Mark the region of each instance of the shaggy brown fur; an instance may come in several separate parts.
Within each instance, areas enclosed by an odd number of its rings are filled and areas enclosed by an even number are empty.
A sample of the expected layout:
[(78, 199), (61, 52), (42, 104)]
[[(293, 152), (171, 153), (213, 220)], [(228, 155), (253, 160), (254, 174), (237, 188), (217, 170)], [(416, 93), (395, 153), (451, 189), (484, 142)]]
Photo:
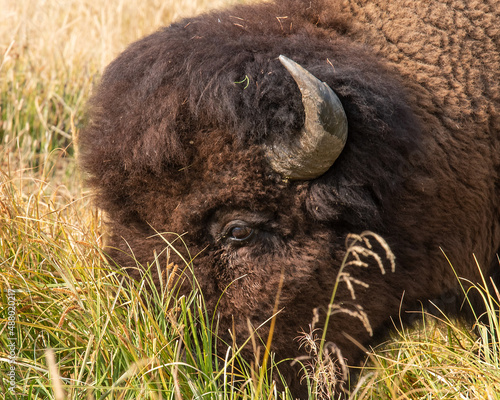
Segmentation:
[[(398, 317), (404, 292), (403, 312), (455, 289), (458, 283), (443, 253), (447, 255), (459, 275), (478, 282), (478, 272), (472, 254), (487, 274), (499, 270), (495, 254), (500, 246), (500, 72), (500, 3), (496, 0), (417, 1), (413, 0), (278, 0), (272, 3), (237, 7), (178, 22), (131, 45), (107, 69), (90, 105), (90, 123), (80, 136), (81, 164), (107, 218), (110, 257), (136, 278), (140, 275), (130, 253), (145, 267), (167, 246), (154, 232), (175, 232), (182, 235), (195, 259), (192, 267), (211, 308), (228, 287), (219, 305), (222, 335), (234, 324), (241, 337), (247, 336), (247, 318), (256, 327), (271, 315), (281, 273), (284, 281), (273, 349), (281, 358), (301, 355), (294, 337), (312, 321), (314, 307), (325, 311), (344, 252), (346, 235), (371, 229), (385, 238), (396, 255), (396, 272), (382, 275), (377, 266), (349, 270), (352, 276), (369, 284), (368, 288), (357, 286), (355, 302), (343, 284), (338, 300), (347, 307), (356, 302), (363, 306), (376, 336), (388, 329), (391, 317)], [(288, 140), (302, 129), (304, 114), (298, 87), (277, 59), (280, 53), (296, 61), (329, 85), (342, 101), (349, 123), (349, 137), (343, 153), (327, 173), (313, 181), (288, 182), (273, 172), (263, 156), (263, 145)], [(351, 365), (359, 361), (363, 353), (345, 337), (344, 331), (366, 346), (374, 340), (359, 320), (338, 314), (328, 328), (328, 339), (338, 345)], [(240, 243), (230, 238), (235, 221), (255, 230), (251, 239)], [(167, 239), (174, 240), (177, 236), (165, 233)]]

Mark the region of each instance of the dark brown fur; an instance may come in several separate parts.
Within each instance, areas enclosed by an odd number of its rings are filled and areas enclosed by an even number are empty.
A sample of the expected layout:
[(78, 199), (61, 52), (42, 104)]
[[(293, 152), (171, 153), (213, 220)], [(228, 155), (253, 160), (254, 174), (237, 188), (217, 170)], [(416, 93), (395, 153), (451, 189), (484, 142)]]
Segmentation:
[[(344, 252), (346, 234), (370, 230), (383, 236), (396, 255), (396, 272), (382, 275), (376, 266), (348, 271), (370, 287), (356, 287), (356, 302), (343, 285), (339, 299), (346, 307), (355, 302), (362, 305), (377, 336), (388, 328), (391, 317), (397, 318), (404, 292), (403, 313), (457, 288), (457, 280), (443, 253), (448, 257), (459, 275), (474, 282), (480, 280), (473, 253), (486, 274), (499, 270), (495, 254), (500, 246), (500, 93), (500, 1), (402, 1), (365, 0), (323, 1), (279, 0), (273, 3), (237, 7), (178, 22), (133, 44), (108, 67), (90, 105), (90, 123), (80, 136), (81, 162), (100, 207), (106, 212), (110, 257), (136, 277), (140, 276), (129, 250), (144, 266), (165, 249), (165, 244), (154, 232), (175, 232), (183, 235), (193, 258), (193, 270), (211, 308), (230, 284), (219, 305), (222, 335), (234, 322), (237, 333), (247, 336), (247, 318), (255, 327), (271, 315), (281, 273), (285, 277), (273, 347), (280, 358), (300, 355), (295, 337), (311, 323), (314, 307), (325, 311)], [(301, 96), (295, 83), (276, 58), (282, 54), (296, 61), (335, 90), (346, 110), (350, 132), (344, 152), (327, 173), (311, 182), (288, 182), (273, 172), (263, 157), (262, 145), (288, 140), (300, 131), (304, 118)], [(349, 363), (357, 363), (363, 353), (345, 337), (344, 331), (366, 346), (373, 340), (358, 319), (337, 315), (329, 327), (328, 339), (338, 344)], [(240, 247), (222, 237), (224, 227), (230, 220), (243, 220), (258, 231), (251, 241)], [(164, 234), (172, 241), (176, 235)]]

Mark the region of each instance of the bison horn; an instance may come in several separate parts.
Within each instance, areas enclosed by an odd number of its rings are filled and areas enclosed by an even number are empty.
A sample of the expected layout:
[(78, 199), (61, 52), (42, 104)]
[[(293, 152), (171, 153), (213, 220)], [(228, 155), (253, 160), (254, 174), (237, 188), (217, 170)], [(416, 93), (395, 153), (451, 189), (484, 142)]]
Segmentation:
[(305, 114), (305, 123), (301, 134), (291, 143), (275, 143), (266, 149), (266, 154), (273, 170), (285, 178), (292, 180), (308, 180), (316, 178), (326, 172), (333, 164), (342, 151), (347, 140), (347, 119), (342, 105), (338, 97), (326, 83), (322, 82), (298, 64), (281, 54), (279, 60), (292, 76), (301, 91)]

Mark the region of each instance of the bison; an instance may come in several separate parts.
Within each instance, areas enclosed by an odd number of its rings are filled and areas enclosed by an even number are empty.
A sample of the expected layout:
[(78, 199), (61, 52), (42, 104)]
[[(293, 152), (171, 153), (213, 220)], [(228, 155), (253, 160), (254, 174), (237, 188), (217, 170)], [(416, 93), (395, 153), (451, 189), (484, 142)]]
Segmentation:
[[(336, 344), (348, 364), (356, 365), (364, 354), (359, 345), (369, 346), (391, 327), (391, 321), (433, 299), (446, 298), (459, 286), (455, 274), (475, 283), (481, 278), (475, 260), (486, 276), (498, 272), (497, 252), (500, 247), (500, 2), (493, 0), (404, 1), (400, 0), (277, 0), (260, 4), (243, 5), (182, 20), (133, 43), (107, 67), (88, 107), (88, 124), (79, 136), (80, 162), (106, 220), (108, 256), (136, 279), (147, 271), (158, 284), (157, 268), (147, 269), (156, 259), (165, 269), (168, 261), (186, 259), (190, 268), (176, 270), (181, 278), (194, 274), (210, 310), (217, 308), (221, 336), (234, 329), (237, 340), (248, 336), (248, 326), (258, 327), (271, 316), (279, 291), (279, 308), (272, 347), (278, 358), (297, 357), (303, 353), (295, 339), (316, 317), (316, 327), (322, 327), (339, 270), (344, 260), (348, 235), (369, 231), (383, 238), (392, 251), (390, 255), (384, 243), (365, 237), (359, 244), (371, 252), (354, 256), (363, 267), (347, 269), (337, 291), (336, 302), (346, 313), (332, 313), (325, 339)], [(166, 239), (178, 250), (167, 251)], [(258, 331), (265, 338), (267, 324)]]

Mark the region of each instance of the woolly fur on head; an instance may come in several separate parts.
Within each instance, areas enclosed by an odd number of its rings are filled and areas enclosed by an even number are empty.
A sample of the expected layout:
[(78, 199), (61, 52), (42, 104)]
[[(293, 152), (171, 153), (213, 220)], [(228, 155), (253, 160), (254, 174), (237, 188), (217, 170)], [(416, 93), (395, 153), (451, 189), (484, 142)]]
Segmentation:
[[(107, 251), (118, 264), (137, 278), (136, 260), (145, 267), (166, 245), (154, 234), (160, 232), (188, 233), (184, 238), (197, 258), (192, 266), (210, 307), (225, 293), (219, 305), (223, 333), (234, 325), (237, 332), (246, 332), (248, 318), (256, 326), (272, 313), (277, 286), (283, 272), (282, 312), (279, 316), (274, 345), (279, 357), (297, 356), (296, 332), (310, 324), (314, 307), (326, 307), (343, 254), (346, 235), (371, 229), (386, 238), (396, 256), (396, 273), (381, 275), (375, 267), (350, 272), (354, 278), (369, 283), (369, 288), (357, 288), (356, 295), (376, 334), (384, 333), (394, 317), (404, 316), (404, 311), (454, 290), (458, 282), (442, 252), (446, 252), (459, 276), (475, 281), (480, 279), (472, 253), (487, 273), (499, 269), (495, 253), (500, 247), (500, 1), (331, 0), (279, 0), (267, 3), (240, 6), (183, 20), (131, 44), (106, 70), (89, 106), (89, 123), (79, 136), (80, 162), (95, 193), (98, 206), (105, 211), (109, 239)], [(263, 156), (263, 146), (287, 141), (303, 127), (304, 114), (300, 90), (278, 60), (280, 53), (296, 61), (335, 90), (345, 109), (349, 127), (347, 145), (329, 172), (311, 181), (287, 182), (273, 172)], [(367, 347), (372, 340), (358, 321), (336, 316), (326, 339), (338, 344), (350, 362), (356, 363), (363, 354), (346, 341), (343, 330)], [(226, 223), (232, 219), (251, 221), (261, 241), (238, 247), (224, 242)], [(338, 295), (343, 304), (352, 304), (350, 293), (342, 287)]]
[[(139, 188), (147, 174), (160, 175), (169, 169), (178, 170), (192, 164), (196, 152), (190, 144), (213, 130), (222, 130), (240, 147), (257, 144), (286, 141), (301, 130), (304, 117), (300, 94), (295, 84), (276, 58), (282, 53), (298, 62), (332, 87), (344, 102), (350, 125), (350, 143), (355, 151), (375, 152), (378, 145), (388, 148), (381, 138), (398, 141), (397, 150), (387, 162), (405, 164), (409, 148), (418, 147), (418, 132), (411, 133), (418, 124), (401, 95), (402, 89), (379, 62), (361, 46), (351, 43), (342, 36), (349, 31), (350, 21), (344, 17), (339, 4), (320, 1), (306, 2), (296, 0), (237, 7), (228, 11), (215, 12), (176, 23), (133, 44), (108, 67), (90, 104), (90, 122), (80, 138), (81, 164), (90, 176), (89, 183), (100, 191), (99, 202), (104, 209), (114, 208), (113, 203), (117, 201), (122, 209), (125, 196), (123, 184)], [(368, 212), (370, 219), (377, 212), (360, 198), (358, 218)], [(356, 131), (358, 126), (374, 138), (361, 138), (366, 144), (359, 141)], [(387, 135), (391, 130), (400, 129), (402, 124), (407, 135), (399, 137)], [(352, 204), (359, 195), (347, 193), (341, 203)], [(395, 177), (388, 178), (383, 186), (391, 186)], [(360, 165), (352, 165), (352, 170), (366, 170)], [(375, 189), (381, 191), (388, 187)]]

